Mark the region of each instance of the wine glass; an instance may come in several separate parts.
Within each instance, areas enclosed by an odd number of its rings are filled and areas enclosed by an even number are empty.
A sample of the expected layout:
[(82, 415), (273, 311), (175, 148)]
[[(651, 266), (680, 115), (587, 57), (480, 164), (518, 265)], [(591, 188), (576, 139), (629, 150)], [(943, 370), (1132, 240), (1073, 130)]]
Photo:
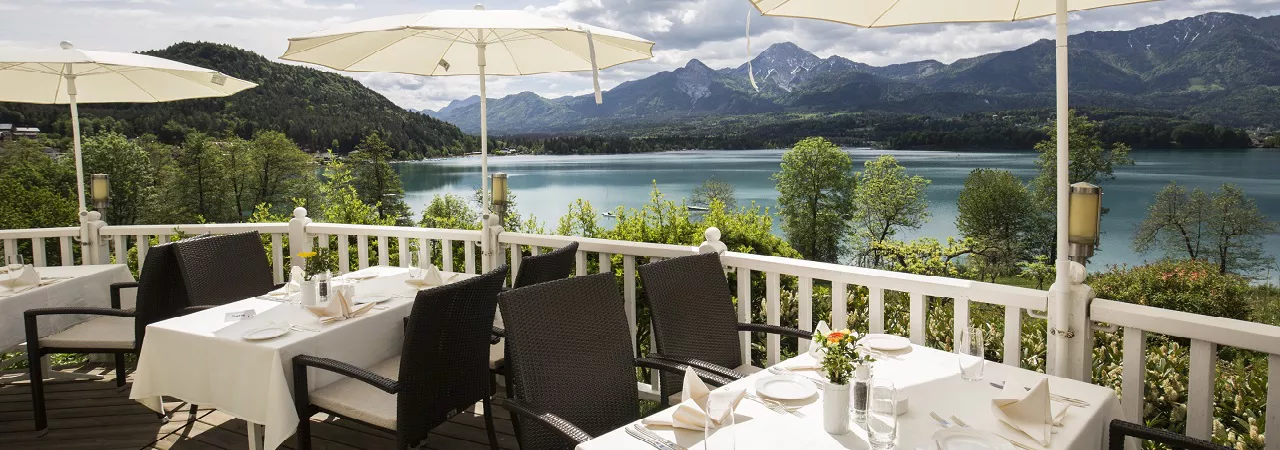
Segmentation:
[[(732, 403), (727, 402), (725, 397), (709, 396), (707, 400), (707, 409), (704, 420), (704, 437), (703, 448), (707, 450), (734, 450), (736, 445), (733, 427), (735, 420)], [(721, 417), (718, 421), (712, 419), (716, 417)]]
[(11, 281), (17, 278), (21, 270), (24, 266), (22, 255), (17, 255), (15, 256), (10, 256), (6, 257), (6, 267), (8, 270), (9, 278)]
[(422, 278), (425, 270), (423, 266), (423, 262), (419, 255), (415, 255), (410, 258), (411, 260), (409, 270), (410, 277), (414, 280), (418, 280)]
[(981, 381), (983, 378), (985, 362), (985, 350), (983, 330), (975, 327), (967, 327), (961, 331), (960, 338), (956, 343), (955, 349), (959, 359), (959, 365), (962, 378), (967, 381)]
[(898, 393), (894, 384), (890, 380), (879, 378), (871, 379), (869, 391), (870, 403), (867, 413), (867, 419), (866, 423), (869, 442), (872, 450), (893, 449), (897, 436), (897, 413), (896, 409)]

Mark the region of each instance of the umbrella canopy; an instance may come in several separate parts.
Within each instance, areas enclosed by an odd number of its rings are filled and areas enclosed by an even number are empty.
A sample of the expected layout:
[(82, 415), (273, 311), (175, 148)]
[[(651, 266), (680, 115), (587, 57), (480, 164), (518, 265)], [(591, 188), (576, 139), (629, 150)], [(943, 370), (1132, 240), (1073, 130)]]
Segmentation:
[(597, 70), (628, 62), (651, 58), (654, 43), (630, 34), (566, 20), (549, 18), (518, 10), (486, 10), (478, 4), (473, 10), (442, 10), (419, 14), (396, 15), (359, 21), (291, 39), (282, 59), (317, 64), (342, 71), (365, 72), (388, 72), (432, 76), (477, 75), (480, 79), (482, 209), (488, 214), (490, 197), (487, 161), (487, 95), (485, 81), (486, 75), (522, 75), (557, 72), (592, 71), (596, 102), (602, 103)]
[[(1056, 158), (1056, 294), (1050, 308), (1053, 312), (1049, 326), (1054, 339), (1049, 341), (1054, 359), (1050, 361), (1049, 369), (1053, 374), (1086, 380), (1090, 349), (1081, 338), (1071, 342), (1069, 336), (1087, 334), (1089, 330), (1070, 330), (1071, 303), (1070, 296), (1070, 274), (1068, 225), (1069, 195), (1068, 69), (1068, 12), (1144, 2), (1156, 0), (840, 0), (747, 0), (763, 15), (818, 19), (869, 28), (938, 23), (971, 22), (1002, 22), (1054, 16), (1056, 24), (1057, 153)], [(1076, 373), (1066, 373), (1069, 366)], [(753, 73), (750, 82), (755, 85)]]
[(30, 50), (0, 49), (0, 101), (43, 104), (70, 104), (79, 208), (82, 218), (86, 210), (77, 103), (150, 103), (209, 97), (224, 97), (258, 85), (228, 76), (216, 71), (151, 56), (129, 53), (77, 50), (69, 42), (62, 42), (59, 50)]

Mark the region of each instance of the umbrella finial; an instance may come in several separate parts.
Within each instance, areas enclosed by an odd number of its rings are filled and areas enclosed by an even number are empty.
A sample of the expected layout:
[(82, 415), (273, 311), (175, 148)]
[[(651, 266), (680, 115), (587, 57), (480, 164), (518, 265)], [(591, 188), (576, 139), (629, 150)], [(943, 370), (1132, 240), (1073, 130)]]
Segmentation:
[(70, 50), (74, 48), (74, 46), (71, 42), (67, 41), (61, 41), (59, 45), (62, 49), (66, 50)]
[(485, 7), (482, 5), (484, 4), (477, 4), (474, 6), (474, 10), (485, 10)]

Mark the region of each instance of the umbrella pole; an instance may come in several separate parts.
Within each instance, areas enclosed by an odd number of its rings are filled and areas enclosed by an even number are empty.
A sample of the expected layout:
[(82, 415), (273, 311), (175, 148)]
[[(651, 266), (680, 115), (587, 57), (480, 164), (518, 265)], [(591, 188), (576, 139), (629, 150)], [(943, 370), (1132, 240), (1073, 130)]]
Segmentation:
[[(486, 45), (482, 42), (476, 44), (478, 55), (478, 61), (480, 88), (480, 108), (481, 120), (480, 124), (481, 150), (482, 182), (482, 215), (487, 215), (490, 211), (490, 195), (487, 156), (487, 105), (486, 76), (485, 72), (486, 60), (485, 56), (486, 50)], [(483, 39), (483, 30), (478, 30), (482, 41)]]
[[(1068, 17), (1067, 0), (1057, 0), (1055, 17), (1056, 27), (1056, 112), (1057, 119), (1056, 182), (1056, 268), (1055, 283), (1057, 287), (1055, 300), (1057, 304), (1053, 311), (1054, 319), (1050, 326), (1058, 332), (1052, 334), (1057, 348), (1052, 362), (1057, 376), (1072, 376), (1069, 358), (1070, 341), (1067, 333), (1071, 323), (1070, 315), (1072, 310), (1068, 253), (1069, 225), (1069, 150)], [(1084, 333), (1090, 330), (1072, 330), (1078, 333)]]
[(64, 76), (67, 82), (67, 88), (69, 100), (71, 120), (73, 132), (73, 151), (77, 182), (78, 210), (81, 215), (87, 212), (86, 203), (84, 192), (84, 183), (80, 130), (78, 115), (76, 80), (76, 76), (69, 74)]

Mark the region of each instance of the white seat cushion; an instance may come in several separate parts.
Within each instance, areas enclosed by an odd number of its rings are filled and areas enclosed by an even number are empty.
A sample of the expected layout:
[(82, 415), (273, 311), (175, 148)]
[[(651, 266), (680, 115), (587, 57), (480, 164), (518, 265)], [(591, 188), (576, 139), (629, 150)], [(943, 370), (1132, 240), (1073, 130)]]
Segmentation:
[(135, 336), (134, 317), (99, 316), (58, 333), (39, 339), (39, 346), (47, 348), (119, 349), (134, 349)]
[(504, 363), (504, 357), (505, 339), (504, 339), (495, 344), (490, 345), (489, 356), (489, 367), (492, 371)]
[[(389, 394), (360, 380), (345, 378), (309, 393), (312, 404), (333, 412), (339, 415), (395, 431), (397, 423), (397, 394)], [(400, 364), (400, 355), (378, 363), (366, 369), (374, 373), (394, 380), (398, 379)]]

